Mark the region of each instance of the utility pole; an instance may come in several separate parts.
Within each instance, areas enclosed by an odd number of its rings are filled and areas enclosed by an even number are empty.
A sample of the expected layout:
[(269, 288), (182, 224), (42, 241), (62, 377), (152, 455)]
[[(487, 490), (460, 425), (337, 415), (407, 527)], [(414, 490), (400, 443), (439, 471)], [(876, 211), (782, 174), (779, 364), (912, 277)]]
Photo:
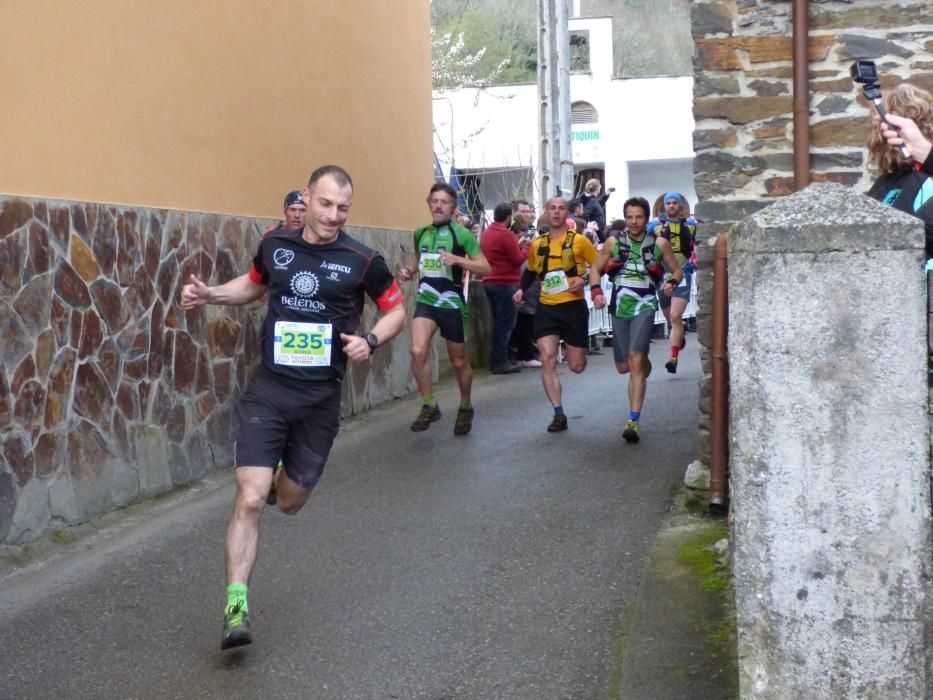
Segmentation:
[(538, 37), (539, 146), (539, 190), (543, 204), (549, 198), (559, 193), (567, 197), (573, 196), (573, 171), (570, 116), (568, 0), (537, 0)]
[(551, 59), (550, 47), (552, 43), (550, 39), (552, 28), (550, 8), (554, 0), (537, 0), (537, 26), (538, 30), (537, 75), (539, 110), (539, 193), (542, 209), (547, 200), (553, 193), (552, 184), (553, 176), (552, 172), (551, 105), (552, 97), (550, 77)]
[(571, 131), (570, 61), (569, 22), (569, 0), (555, 0), (556, 10), (556, 31), (554, 35), (557, 55), (558, 77), (558, 87), (556, 95), (558, 118), (558, 135), (560, 147), (558, 164), (561, 194), (568, 198), (573, 196), (574, 167), (572, 154)]

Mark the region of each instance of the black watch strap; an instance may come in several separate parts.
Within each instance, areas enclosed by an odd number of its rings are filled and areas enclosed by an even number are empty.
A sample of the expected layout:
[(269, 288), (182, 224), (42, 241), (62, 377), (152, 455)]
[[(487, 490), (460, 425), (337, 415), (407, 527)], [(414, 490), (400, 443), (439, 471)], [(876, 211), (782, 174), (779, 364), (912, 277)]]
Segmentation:
[(375, 351), (379, 344), (379, 341), (376, 335), (370, 332), (363, 336), (370, 348), (371, 353)]

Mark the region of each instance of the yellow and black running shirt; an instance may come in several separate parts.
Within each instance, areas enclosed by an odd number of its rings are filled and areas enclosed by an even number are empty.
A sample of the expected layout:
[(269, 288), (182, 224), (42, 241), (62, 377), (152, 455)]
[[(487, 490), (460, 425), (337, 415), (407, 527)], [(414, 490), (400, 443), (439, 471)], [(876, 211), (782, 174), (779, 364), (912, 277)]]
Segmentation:
[[(562, 270), (562, 251), (568, 231), (554, 239), (549, 239), (548, 260), (542, 262), (538, 256), (538, 245), (533, 242), (529, 249), (528, 270), (542, 269), (541, 264), (545, 263), (543, 269), (549, 272)], [(591, 265), (595, 260), (597, 252), (594, 246), (584, 235), (576, 234), (573, 239), (572, 247), (575, 261), (584, 268)], [(539, 303), (546, 305), (554, 305), (584, 299), (582, 288), (579, 292), (572, 292), (568, 290), (560, 291), (551, 294), (545, 293), (546, 279), (542, 283), (542, 291)]]

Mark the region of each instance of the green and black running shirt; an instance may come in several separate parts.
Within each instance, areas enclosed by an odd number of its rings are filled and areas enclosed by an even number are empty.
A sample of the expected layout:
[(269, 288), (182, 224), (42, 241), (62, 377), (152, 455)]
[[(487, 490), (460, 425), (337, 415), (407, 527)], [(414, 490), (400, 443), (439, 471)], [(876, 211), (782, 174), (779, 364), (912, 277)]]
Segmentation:
[(462, 311), (465, 307), (462, 289), (463, 269), (459, 265), (451, 266), (444, 265), (440, 258), (441, 253), (447, 252), (459, 256), (475, 256), (481, 252), (479, 244), (472, 233), (454, 221), (450, 221), (439, 225), (430, 225), (419, 228), (414, 233), (414, 248), (419, 257), (420, 284), (416, 301), (436, 308), (455, 309)]
[[(658, 302), (655, 291), (655, 286), (646, 268), (642, 251), (643, 240), (639, 241), (629, 238), (631, 252), (623, 268), (621, 268), (613, 281), (615, 286), (614, 293), (616, 304), (614, 312), (618, 318), (633, 318), (643, 313), (654, 313), (658, 308)], [(655, 243), (653, 252), (654, 260), (661, 260), (662, 253), (659, 245)], [(612, 257), (617, 258), (619, 254), (619, 244), (616, 239), (613, 243)]]

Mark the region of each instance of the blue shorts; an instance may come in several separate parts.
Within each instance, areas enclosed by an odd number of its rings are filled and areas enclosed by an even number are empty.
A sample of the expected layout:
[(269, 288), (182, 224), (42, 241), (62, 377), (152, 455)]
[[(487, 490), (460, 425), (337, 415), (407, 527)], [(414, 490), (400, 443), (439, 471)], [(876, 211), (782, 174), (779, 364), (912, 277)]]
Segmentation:
[(692, 286), (692, 273), (685, 273), (684, 278), (685, 283), (676, 287), (672, 296), (668, 297), (659, 290), (657, 295), (662, 309), (670, 307), (672, 297), (673, 298), (683, 299), (689, 302)]

